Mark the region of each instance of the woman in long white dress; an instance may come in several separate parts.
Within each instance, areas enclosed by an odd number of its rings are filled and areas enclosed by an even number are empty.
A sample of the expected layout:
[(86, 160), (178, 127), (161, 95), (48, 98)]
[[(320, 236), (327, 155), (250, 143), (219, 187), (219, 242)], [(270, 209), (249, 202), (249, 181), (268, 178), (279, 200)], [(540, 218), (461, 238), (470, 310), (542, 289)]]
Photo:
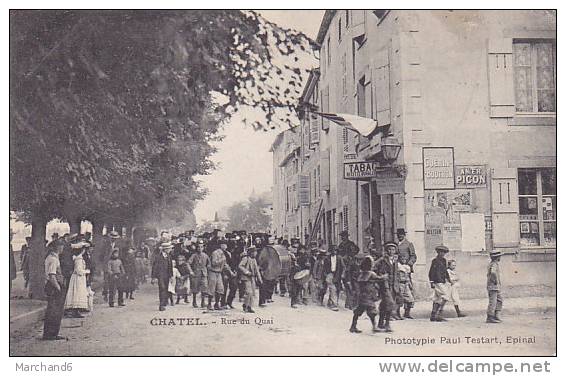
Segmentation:
[(86, 268), (86, 264), (83, 258), (83, 254), (85, 250), (82, 243), (72, 244), (73, 251), (75, 252), (74, 261), (74, 268), (73, 273), (70, 279), (65, 304), (65, 309), (71, 309), (73, 312), (73, 317), (85, 317), (80, 314), (80, 310), (86, 310), (89, 308), (88, 301), (88, 296), (89, 292), (87, 288), (86, 276), (90, 271)]

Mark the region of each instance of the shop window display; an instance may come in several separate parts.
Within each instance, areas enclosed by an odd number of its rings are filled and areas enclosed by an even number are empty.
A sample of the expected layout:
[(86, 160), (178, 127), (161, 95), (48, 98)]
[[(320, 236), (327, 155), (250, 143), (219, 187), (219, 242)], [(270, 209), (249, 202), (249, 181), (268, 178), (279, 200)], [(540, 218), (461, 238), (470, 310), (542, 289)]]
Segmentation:
[(557, 202), (556, 187), (556, 168), (544, 168), (542, 169), (518, 169), (519, 206), (520, 243), (522, 247), (556, 247), (556, 206)]

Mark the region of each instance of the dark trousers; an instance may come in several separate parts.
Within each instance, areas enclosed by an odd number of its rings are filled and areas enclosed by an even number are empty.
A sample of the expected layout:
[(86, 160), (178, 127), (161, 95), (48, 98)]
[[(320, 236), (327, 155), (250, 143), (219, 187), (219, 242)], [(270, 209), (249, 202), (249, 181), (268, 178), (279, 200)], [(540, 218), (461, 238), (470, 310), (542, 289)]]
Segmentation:
[(272, 298), (273, 290), (275, 282), (274, 281), (264, 280), (262, 284), (259, 287), (259, 304), (265, 304), (267, 300)]
[(163, 307), (167, 306), (169, 298), (169, 293), (168, 289), (169, 281), (166, 279), (158, 278), (159, 301), (159, 307)]
[(108, 296), (109, 284), (109, 280), (108, 282), (109, 276), (109, 275), (105, 270), (103, 273), (103, 289), (102, 293), (103, 297), (107, 297)]
[(239, 284), (238, 282), (238, 295), (240, 299), (243, 299), (245, 295), (245, 284), (240, 282)]
[(225, 288), (224, 293), (221, 299), (221, 305), (223, 306), (228, 305), (226, 304), (232, 305), (234, 299), (237, 291), (238, 289), (238, 282), (237, 277), (230, 277), (224, 280), (224, 286)]
[(124, 292), (121, 287), (120, 284), (120, 279), (115, 277), (116, 276), (110, 276), (108, 279), (108, 288), (109, 290), (108, 295), (109, 293), (108, 300), (110, 306), (114, 305), (114, 299), (117, 289), (118, 295), (118, 304), (120, 305), (124, 304)]
[(296, 281), (298, 280), (291, 279), (291, 287), (290, 291), (291, 299), (291, 305), (298, 304), (301, 297), (301, 294), (303, 290), (303, 284), (299, 282)]
[(279, 293), (282, 294), (286, 294), (287, 292), (287, 276), (281, 276), (279, 279)]
[(48, 302), (47, 307), (45, 313), (44, 323), (43, 338), (52, 338), (58, 336), (64, 311), (64, 306), (66, 295), (63, 291), (65, 290), (63, 288), (62, 291), (48, 297)]

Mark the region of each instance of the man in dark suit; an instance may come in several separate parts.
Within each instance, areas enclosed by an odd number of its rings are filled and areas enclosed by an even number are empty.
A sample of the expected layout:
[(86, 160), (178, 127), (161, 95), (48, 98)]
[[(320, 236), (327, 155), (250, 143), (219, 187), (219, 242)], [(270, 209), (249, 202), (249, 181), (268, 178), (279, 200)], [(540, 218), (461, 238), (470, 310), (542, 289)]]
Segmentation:
[(172, 260), (170, 256), (170, 253), (173, 248), (172, 244), (168, 242), (161, 244), (160, 251), (155, 257), (152, 267), (152, 284), (158, 283), (159, 295), (159, 310), (164, 311), (168, 301), (169, 296), (168, 289), (169, 281), (173, 274)]
[(335, 246), (330, 246), (330, 255), (323, 260), (323, 270), (324, 280), (329, 296), (327, 306), (334, 311), (338, 311), (338, 301), (342, 283), (342, 279), (344, 278), (345, 270), (345, 265), (343, 259), (340, 255), (337, 255), (337, 250)]

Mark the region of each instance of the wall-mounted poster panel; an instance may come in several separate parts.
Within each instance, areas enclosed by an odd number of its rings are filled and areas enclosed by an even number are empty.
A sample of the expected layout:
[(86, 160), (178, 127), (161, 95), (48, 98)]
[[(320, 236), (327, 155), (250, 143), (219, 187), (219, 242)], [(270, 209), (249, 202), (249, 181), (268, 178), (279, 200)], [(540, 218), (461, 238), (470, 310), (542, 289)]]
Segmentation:
[(485, 218), (483, 213), (461, 213), (460, 218), (461, 222), (462, 240), (462, 250), (474, 252), (484, 251), (486, 249), (485, 226)]
[(487, 185), (486, 181), (487, 181), (486, 167), (483, 165), (464, 165), (460, 166), (456, 166), (455, 169), (456, 188), (485, 188)]
[(423, 170), (424, 190), (455, 190), (454, 159), (454, 149), (451, 147), (422, 147), (423, 159)]

